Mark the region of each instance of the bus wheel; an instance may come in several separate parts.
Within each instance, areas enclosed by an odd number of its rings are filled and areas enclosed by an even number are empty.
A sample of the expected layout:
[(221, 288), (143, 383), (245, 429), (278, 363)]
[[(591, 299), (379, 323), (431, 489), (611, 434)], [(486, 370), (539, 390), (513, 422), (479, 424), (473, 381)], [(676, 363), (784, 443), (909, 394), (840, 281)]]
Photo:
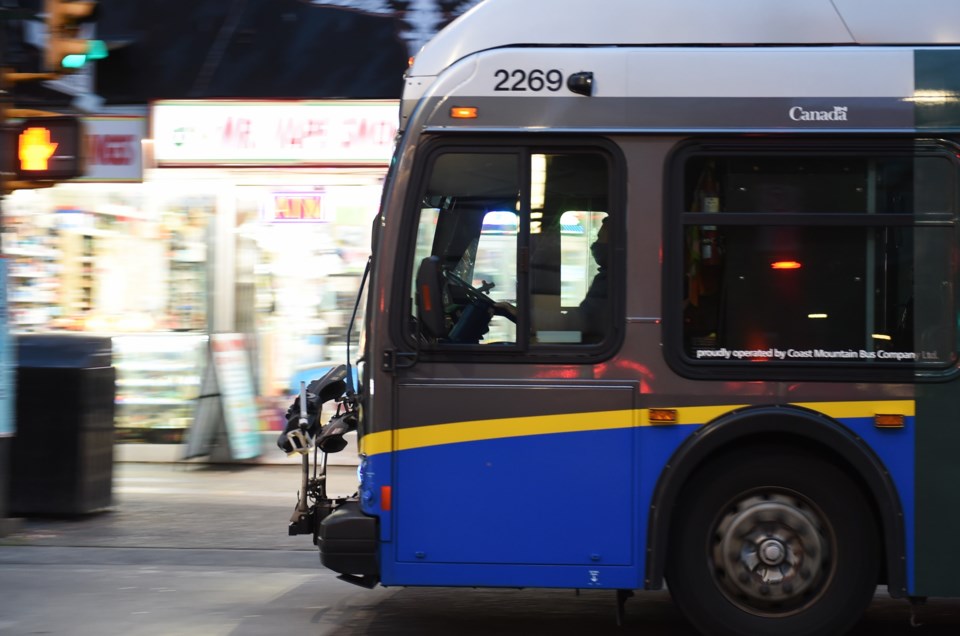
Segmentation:
[(775, 634), (782, 636), (842, 634), (854, 624), (870, 602), (877, 582), (880, 553), (875, 519), (863, 493), (842, 470), (827, 461), (776, 447), (752, 447), (749, 452), (740, 452), (711, 463), (696, 472), (682, 492), (669, 540), (667, 574), (671, 595), (690, 621), (705, 634)]

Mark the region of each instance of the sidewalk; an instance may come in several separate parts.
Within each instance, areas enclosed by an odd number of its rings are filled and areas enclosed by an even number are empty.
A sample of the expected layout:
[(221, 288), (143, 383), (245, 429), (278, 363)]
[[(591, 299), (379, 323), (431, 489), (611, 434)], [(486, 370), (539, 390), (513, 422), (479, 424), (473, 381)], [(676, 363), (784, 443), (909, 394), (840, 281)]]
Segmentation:
[[(11, 535), (0, 539), (0, 546), (40, 546), (102, 548), (155, 548), (240, 550), (316, 550), (309, 536), (288, 536), (287, 525), (295, 507), (300, 486), (300, 467), (291, 465), (220, 465), (185, 463), (118, 463), (114, 465), (113, 504), (107, 511), (69, 518), (32, 518), (20, 520), (18, 529)], [(332, 465), (328, 471), (328, 492), (332, 495), (351, 495), (357, 488), (356, 469)]]
[[(185, 460), (186, 444), (115, 444), (114, 461), (118, 463), (176, 463)], [(299, 467), (301, 462), (299, 455), (289, 457), (276, 446), (276, 440), (279, 433), (275, 431), (261, 433), (261, 455), (248, 463), (278, 465), (294, 465)], [(359, 462), (356, 432), (349, 432), (344, 437), (348, 446), (342, 451), (328, 456), (328, 461), (331, 466), (357, 466)]]

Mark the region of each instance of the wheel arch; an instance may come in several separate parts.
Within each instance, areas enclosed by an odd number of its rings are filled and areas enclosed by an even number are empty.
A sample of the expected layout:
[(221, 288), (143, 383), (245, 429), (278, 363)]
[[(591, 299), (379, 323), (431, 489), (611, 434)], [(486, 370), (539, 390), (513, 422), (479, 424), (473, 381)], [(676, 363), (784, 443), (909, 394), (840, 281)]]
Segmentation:
[(646, 551), (645, 589), (659, 589), (662, 585), (666, 565), (667, 543), (675, 505), (685, 484), (698, 467), (733, 447), (751, 443), (776, 441), (786, 446), (800, 444), (809, 451), (820, 451), (833, 458), (865, 489), (880, 524), (883, 544), (884, 568), (890, 595), (896, 598), (907, 596), (904, 519), (900, 498), (890, 475), (878, 457), (857, 435), (835, 420), (815, 411), (792, 405), (749, 407), (732, 411), (696, 431), (673, 454), (659, 478), (651, 500)]

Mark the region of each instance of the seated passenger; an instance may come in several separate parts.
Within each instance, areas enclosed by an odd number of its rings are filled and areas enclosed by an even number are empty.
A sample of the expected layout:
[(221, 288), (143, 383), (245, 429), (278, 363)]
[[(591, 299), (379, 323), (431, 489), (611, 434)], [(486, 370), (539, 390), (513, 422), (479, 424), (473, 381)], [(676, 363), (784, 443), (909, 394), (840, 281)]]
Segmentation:
[(607, 223), (608, 218), (604, 218), (599, 229), (596, 240), (591, 246), (591, 253), (599, 268), (583, 300), (579, 306), (579, 312), (583, 337), (583, 342), (598, 342), (606, 336), (610, 327), (610, 311), (608, 294), (609, 284), (608, 268), (609, 264), (609, 233)]

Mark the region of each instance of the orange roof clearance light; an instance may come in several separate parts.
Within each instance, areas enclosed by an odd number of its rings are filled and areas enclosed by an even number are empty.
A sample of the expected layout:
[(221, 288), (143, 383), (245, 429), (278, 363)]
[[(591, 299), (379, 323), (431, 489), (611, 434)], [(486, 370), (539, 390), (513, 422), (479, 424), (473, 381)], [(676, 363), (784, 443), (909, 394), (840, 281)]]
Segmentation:
[(797, 261), (776, 261), (771, 264), (771, 268), (775, 270), (796, 270), (802, 268), (802, 264)]
[(476, 119), (478, 116), (478, 111), (476, 107), (452, 107), (450, 113), (451, 118), (460, 119)]

